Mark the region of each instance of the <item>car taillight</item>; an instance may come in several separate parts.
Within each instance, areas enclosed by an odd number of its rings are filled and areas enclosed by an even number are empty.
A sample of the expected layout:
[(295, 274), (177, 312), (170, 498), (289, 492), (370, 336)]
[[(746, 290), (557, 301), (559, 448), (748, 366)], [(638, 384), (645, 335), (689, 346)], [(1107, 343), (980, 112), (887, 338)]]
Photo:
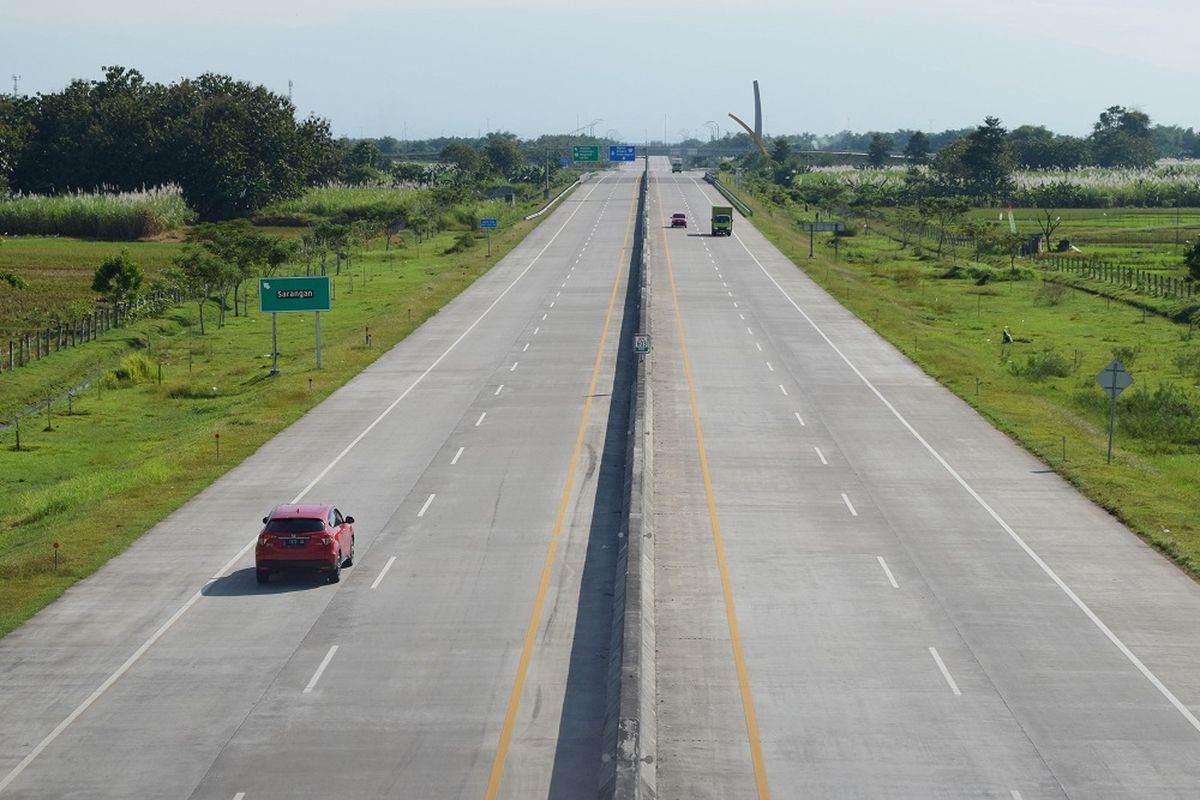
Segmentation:
[(333, 541), (331, 537), (326, 536), (321, 539), (321, 543), (324, 545), (328, 545), (332, 544)]
[(268, 547), (274, 545), (274, 538), (270, 536), (266, 535), (260, 535), (258, 542), (258, 546), (263, 547)]

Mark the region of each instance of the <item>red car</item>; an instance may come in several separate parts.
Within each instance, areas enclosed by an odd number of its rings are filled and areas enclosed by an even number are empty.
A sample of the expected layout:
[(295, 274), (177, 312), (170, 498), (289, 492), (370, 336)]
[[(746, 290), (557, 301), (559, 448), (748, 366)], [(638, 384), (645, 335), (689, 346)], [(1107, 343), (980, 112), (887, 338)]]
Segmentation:
[(685, 213), (673, 213), (671, 219), (671, 228), (680, 227), (687, 228), (687, 219)]
[(351, 567), (354, 557), (354, 517), (344, 517), (339, 509), (329, 504), (299, 504), (295, 505), (278, 505), (263, 519), (264, 527), (259, 536), (256, 547), (256, 577), (259, 584), (269, 583), (271, 573), (291, 569), (314, 569), (325, 574), (329, 583), (337, 583), (340, 579), (342, 567)]

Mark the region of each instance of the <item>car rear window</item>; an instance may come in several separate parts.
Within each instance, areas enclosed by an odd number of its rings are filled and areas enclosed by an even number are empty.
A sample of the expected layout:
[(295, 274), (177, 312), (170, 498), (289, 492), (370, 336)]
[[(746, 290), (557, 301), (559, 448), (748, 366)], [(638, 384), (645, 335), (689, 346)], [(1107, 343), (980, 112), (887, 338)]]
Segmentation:
[(280, 518), (271, 520), (266, 524), (265, 532), (279, 534), (310, 533), (320, 532), (324, 530), (324, 523), (321, 519), (299, 518)]

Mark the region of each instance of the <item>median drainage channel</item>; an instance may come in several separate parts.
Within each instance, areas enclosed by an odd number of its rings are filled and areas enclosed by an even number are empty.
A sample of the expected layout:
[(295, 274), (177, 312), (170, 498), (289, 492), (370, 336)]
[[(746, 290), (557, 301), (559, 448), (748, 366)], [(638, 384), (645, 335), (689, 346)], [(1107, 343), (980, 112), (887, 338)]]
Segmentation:
[(646, 377), (648, 356), (633, 354), (633, 333), (648, 331), (649, 290), (646, 275), (646, 205), (649, 177), (644, 171), (640, 180), (636, 222), (625, 313), (619, 352), (618, 373), (624, 367), (633, 377), (627, 388), (629, 398), (625, 432), (625, 472), (619, 543), (613, 592), (612, 635), (608, 673), (608, 702), (604, 734), (605, 744), (599, 795), (604, 800), (650, 800), (656, 796), (656, 764), (654, 581), (651, 500), (651, 395)]

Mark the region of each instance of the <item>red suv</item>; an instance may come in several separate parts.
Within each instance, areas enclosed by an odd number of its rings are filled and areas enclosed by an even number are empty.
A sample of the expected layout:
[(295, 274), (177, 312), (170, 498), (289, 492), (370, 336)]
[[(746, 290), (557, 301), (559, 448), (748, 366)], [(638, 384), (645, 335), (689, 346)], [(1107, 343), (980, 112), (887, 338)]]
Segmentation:
[(340, 579), (341, 569), (352, 565), (354, 557), (354, 517), (344, 517), (336, 507), (328, 504), (278, 505), (263, 519), (264, 527), (258, 538), (256, 549), (256, 577), (259, 584), (268, 583), (271, 573), (287, 569), (315, 569), (325, 574), (329, 583), (337, 583)]
[(672, 214), (671, 220), (671, 228), (680, 227), (687, 228), (687, 219), (684, 213), (679, 212)]

